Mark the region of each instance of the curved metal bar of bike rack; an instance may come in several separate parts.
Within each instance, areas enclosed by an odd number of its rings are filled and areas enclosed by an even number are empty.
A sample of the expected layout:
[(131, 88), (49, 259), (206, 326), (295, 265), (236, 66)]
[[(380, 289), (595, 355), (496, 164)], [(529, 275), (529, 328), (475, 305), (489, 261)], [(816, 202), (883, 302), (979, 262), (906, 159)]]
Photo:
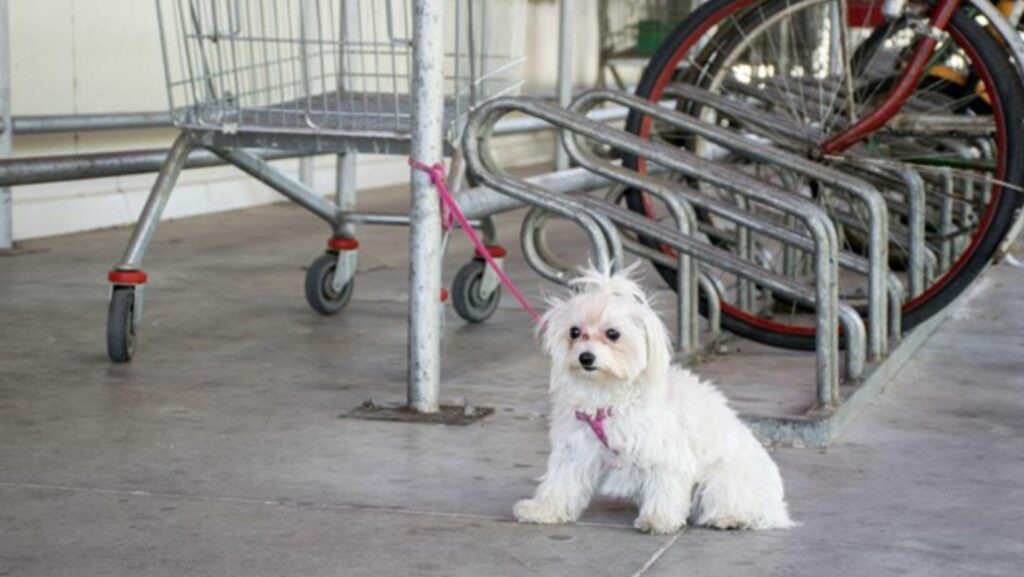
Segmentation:
[[(816, 349), (819, 355), (820, 382), (830, 382), (838, 386), (836, 311), (838, 299), (837, 265), (838, 257), (836, 233), (832, 222), (820, 207), (813, 203), (751, 177), (698, 157), (686, 151), (658, 144), (625, 132), (611, 130), (580, 115), (537, 102), (514, 99), (502, 99), (500, 105), (540, 118), (563, 128), (563, 144), (571, 150), (575, 146), (573, 134), (611, 145), (670, 169), (728, 189), (734, 192), (754, 199), (774, 209), (792, 214), (807, 227), (815, 246), (816, 287), (819, 305), (816, 309), (817, 339)], [(847, 360), (847, 375), (852, 378), (859, 378), (864, 368), (864, 342), (856, 339), (858, 334), (863, 336), (863, 324), (859, 317), (855, 320), (847, 314), (846, 322), (860, 327), (848, 327)], [(831, 398), (838, 398), (837, 390)]]
[[(659, 198), (678, 196), (690, 203), (785, 244), (809, 252), (814, 252), (813, 239), (801, 231), (794, 230), (757, 217), (735, 205), (704, 194), (683, 184), (655, 178), (626, 169), (595, 154), (574, 140), (567, 145), (570, 156), (579, 165), (599, 175), (629, 187), (650, 191)], [(904, 293), (903, 285), (896, 275), (889, 273), (886, 277), (886, 287), (891, 298), (887, 299), (890, 334), (897, 338), (900, 334), (901, 307)], [(839, 266), (867, 276), (872, 268), (868, 258), (841, 250), (838, 255)], [(633, 247), (627, 243), (626, 248), (634, 253)]]
[(528, 210), (520, 229), (520, 244), (526, 261), (542, 278), (567, 287), (572, 276), (569, 267), (560, 262), (550, 249), (543, 231), (546, 219), (550, 214), (539, 208), (535, 207)]
[[(498, 168), (498, 164), (491, 153), (490, 140), (502, 117), (510, 111), (497, 110), (490, 113), (490, 118), (481, 122), (479, 131), (473, 138), (476, 142), (477, 148), (474, 148), (483, 164), (493, 170), (493, 174), (502, 177), (508, 176)], [(625, 261), (621, 240), (617, 229), (614, 224), (602, 215), (598, 214), (589, 215), (603, 232), (607, 243), (607, 269), (599, 261), (597, 264), (601, 270), (607, 270), (613, 272), (619, 269)], [(538, 191), (538, 187), (526, 180), (521, 182)], [(540, 243), (541, 248), (547, 247), (545, 243)], [(555, 198), (565, 198), (556, 194)], [(553, 254), (549, 249), (547, 255)], [(543, 192), (551, 196), (547, 190)], [(591, 246), (596, 250), (597, 246)]]
[[(698, 266), (698, 288), (704, 292), (706, 304), (706, 314), (710, 339), (710, 343), (716, 343), (721, 334), (721, 305), (722, 295), (726, 292), (720, 280), (710, 275)], [(642, 258), (664, 266), (673, 267), (679, 266), (674, 258), (627, 236), (622, 236), (624, 249)]]
[[(689, 255), (678, 253), (675, 262), (671, 267), (677, 270), (677, 310), (678, 350), (687, 354), (695, 353), (699, 348), (699, 311), (698, 307), (700, 270), (696, 263), (692, 263)], [(692, 235), (698, 233), (698, 223), (697, 216), (690, 203), (682, 202), (677, 195), (666, 194), (657, 186), (658, 190), (647, 191), (666, 204), (679, 232), (686, 235)], [(617, 203), (626, 189), (617, 186), (612, 188), (606, 196), (605, 201), (613, 205)], [(580, 165), (597, 174), (604, 176), (602, 172), (594, 169), (588, 159), (574, 158)], [(629, 250), (634, 245), (624, 242), (624, 249)], [(597, 165), (606, 164), (604, 159), (598, 158)], [(577, 151), (566, 149), (570, 157)]]
[[(677, 195), (693, 204), (767, 236), (809, 252), (814, 252), (814, 243), (812, 238), (802, 233), (759, 218), (735, 205), (705, 195), (684, 185), (650, 177), (621, 167), (603, 160), (599, 156), (588, 152), (576, 142), (566, 144), (570, 155), (579, 165), (593, 170), (598, 174), (631, 187), (657, 192), (658, 197)], [(839, 265), (862, 274), (869, 274), (870, 262), (863, 257), (846, 252), (839, 252), (838, 257)], [(903, 289), (895, 275), (889, 275), (889, 279), (895, 283), (889, 289), (896, 296), (889, 306), (901, 307)], [(859, 377), (862, 364), (855, 352), (848, 366), (848, 376), (852, 378)], [(898, 323), (901, 316), (890, 309), (891, 320)]]
[(909, 244), (908, 258), (909, 276), (908, 281), (910, 298), (914, 298), (925, 291), (925, 265), (924, 261), (926, 225), (926, 192), (923, 178), (915, 171), (908, 169), (902, 169), (896, 171), (906, 186), (907, 191)]
[[(894, 211), (907, 217), (907, 238), (903, 239), (898, 236), (890, 236), (890, 243), (906, 251), (908, 257), (908, 275), (909, 297), (912, 298), (922, 293), (928, 280), (933, 278), (938, 268), (938, 260), (935, 254), (927, 248), (925, 233), (925, 219), (927, 208), (927, 199), (924, 181), (920, 174), (910, 168), (895, 168), (865, 164), (850, 163), (849, 169), (858, 173), (860, 177), (894, 189), (902, 187), (906, 199), (904, 211), (897, 205), (891, 207)], [(903, 288), (895, 274), (890, 276), (890, 294), (892, 294), (893, 278)], [(899, 335), (899, 332), (890, 331), (890, 335)]]
[[(864, 324), (851, 306), (838, 303), (836, 233), (831, 221), (817, 205), (738, 173), (675, 149), (650, 142), (630, 134), (608, 130), (607, 126), (592, 122), (584, 117), (537, 102), (512, 98), (499, 98), (481, 105), (467, 129), (467, 156), (472, 164), (478, 165), (476, 141), (480, 139), (477, 133), (486, 118), (493, 117), (495, 109), (504, 113), (515, 111), (534, 116), (600, 142), (608, 134), (614, 134), (619, 147), (625, 144), (656, 163), (741, 193), (755, 190), (758, 201), (779, 210), (789, 212), (804, 222), (811, 234), (816, 248), (816, 287), (809, 301), (807, 288), (780, 277), (765, 281), (766, 271), (729, 253), (672, 232), (671, 242), (666, 243), (739, 276), (747, 278), (804, 302), (816, 302), (817, 375), (819, 404), (833, 405), (838, 399), (838, 320), (842, 317), (847, 334), (847, 374), (858, 376), (863, 369), (864, 355)], [(633, 213), (625, 214), (614, 207), (604, 206), (602, 213), (615, 216), (615, 222), (636, 227), (647, 235), (656, 227), (658, 240), (670, 232)], [(515, 190), (514, 194), (522, 194), (523, 190)]]
[[(650, 116), (700, 136), (748, 157), (773, 163), (851, 194), (863, 203), (869, 213), (868, 284), (868, 351), (873, 360), (879, 360), (887, 348), (887, 331), (886, 316), (895, 309), (887, 310), (888, 242), (888, 209), (883, 195), (870, 183), (824, 165), (751, 140), (733, 131), (659, 105), (638, 97), (605, 90), (593, 90), (580, 95), (571, 107), (573, 111), (584, 114), (599, 103), (610, 101), (638, 110)], [(681, 95), (675, 91), (679, 84), (666, 87), (665, 96)]]
[[(924, 272), (934, 268), (936, 259), (926, 248), (924, 235), (925, 195), (923, 181), (919, 175), (909, 169), (895, 170), (869, 165), (855, 164), (854, 168), (858, 169), (865, 179), (869, 176), (883, 179), (888, 182), (906, 185), (909, 211), (908, 217), (911, 227), (907, 250), (912, 261), (919, 263), (917, 269)], [(736, 102), (691, 85), (680, 84), (669, 87), (675, 94), (711, 107), (737, 119), (745, 121), (771, 134), (791, 139), (794, 145), (800, 145), (806, 138), (821, 139), (822, 135), (792, 123), (781, 117), (770, 114), (758, 114), (754, 110), (741, 106)], [(897, 338), (901, 333), (901, 319), (893, 316), (894, 308), (902, 308), (904, 293), (902, 284), (895, 274), (889, 273), (887, 283), (889, 295), (890, 321), (890, 335)], [(918, 279), (918, 287), (922, 286), (924, 273)], [(915, 294), (912, 286), (911, 297)]]
[[(678, 350), (686, 354), (695, 353), (699, 345), (699, 328), (697, 302), (698, 289), (697, 266), (693, 263), (690, 255), (680, 252), (676, 256), (676, 261), (672, 267), (676, 269), (677, 279), (677, 308)], [(658, 190), (649, 190), (651, 194), (656, 196), (666, 204), (680, 234), (693, 236), (697, 231), (697, 219), (696, 214), (688, 203), (682, 202), (677, 196), (666, 194), (658, 186)], [(601, 201), (584, 196), (581, 201), (590, 206), (594, 206)], [(573, 150), (567, 149), (568, 154), (573, 157)], [(587, 164), (581, 163), (585, 168), (592, 169)], [(598, 174), (605, 175), (604, 173), (594, 170)]]
[(725, 292), (720, 280), (709, 275), (701, 273), (698, 278), (700, 289), (704, 291), (706, 303), (707, 317), (712, 342), (716, 342), (721, 334), (721, 305), (722, 297)]
[(530, 268), (544, 279), (563, 286), (568, 286), (570, 275), (568, 267), (555, 259), (553, 254), (548, 253), (542, 230), (548, 213), (538, 207), (528, 209), (519, 229), (519, 245), (522, 250), (523, 257)]
[(604, 271), (613, 271), (614, 254), (621, 254), (621, 242), (612, 225), (613, 235), (609, 238), (606, 225), (590, 214), (580, 204), (569, 197), (556, 195), (525, 181), (500, 172), (487, 146), (480, 146), (482, 140), (485, 144), (496, 121), (509, 111), (492, 106), (499, 100), (494, 100), (481, 106), (470, 118), (465, 129), (463, 141), (467, 166), (479, 180), (493, 189), (498, 190), (524, 203), (542, 208), (576, 223), (583, 229), (591, 244), (595, 266)]
[[(754, 281), (767, 288), (787, 295), (802, 304), (819, 308), (817, 304), (817, 292), (787, 277), (769, 272), (729, 251), (715, 247), (662, 226), (653, 226), (647, 218), (636, 213), (612, 206), (606, 205), (600, 208), (621, 227), (633, 230), (642, 230), (644, 234), (681, 252), (688, 252), (698, 259), (734, 275)], [(862, 351), (865, 339), (864, 324), (858, 312), (846, 302), (839, 302), (835, 310), (845, 331), (848, 345), (859, 343)], [(819, 364), (817, 387), (818, 404), (822, 406), (831, 406), (839, 401), (838, 390), (833, 388), (831, 382), (819, 380), (822, 374)], [(832, 350), (832, 361), (836, 358), (837, 350)], [(848, 362), (857, 362), (855, 358), (848, 356)], [(819, 360), (823, 357), (819, 349), (816, 353)]]
[[(699, 266), (695, 266), (698, 288), (698, 299), (695, 306), (699, 303), (699, 290), (705, 291), (707, 303), (707, 319), (712, 344), (718, 339), (721, 333), (721, 295), (726, 292), (719, 279), (711, 276)], [(646, 260), (650, 260), (671, 268), (679, 266), (669, 255), (645, 245), (628, 237), (623, 237), (623, 245), (626, 250)], [(613, 205), (618, 204), (621, 200), (622, 195), (633, 187), (620, 185), (611, 188), (604, 200)], [(693, 321), (699, 337), (699, 308), (694, 313)], [(699, 232), (699, 226), (696, 222), (696, 216), (694, 212), (694, 225), (692, 229), (693, 233)], [(689, 208), (689, 203), (683, 205)]]
[[(523, 230), (524, 240), (528, 239), (535, 244), (538, 255), (548, 263), (552, 263), (552, 266), (565, 271), (565, 277), (566, 281), (572, 277), (569, 265), (563, 264), (551, 247), (545, 226), (550, 222), (550, 213), (540, 211), (540, 216), (534, 218), (528, 213), (527, 218), (524, 222)], [(529, 237), (525, 237), (525, 231), (531, 228)], [(537, 223), (535, 227), (529, 226), (535, 219)]]

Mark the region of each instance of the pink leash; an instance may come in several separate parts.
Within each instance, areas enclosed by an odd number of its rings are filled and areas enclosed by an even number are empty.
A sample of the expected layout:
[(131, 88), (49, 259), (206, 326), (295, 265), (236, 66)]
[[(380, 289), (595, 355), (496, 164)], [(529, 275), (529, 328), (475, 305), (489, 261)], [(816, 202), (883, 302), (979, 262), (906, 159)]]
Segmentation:
[[(542, 321), (541, 317), (525, 298), (512, 281), (498, 265), (482, 241), (468, 222), (448, 188), (444, 166), (440, 163), (430, 166), (424, 164), (410, 157), (408, 163), (412, 168), (426, 173), (436, 188), (442, 202), (442, 222), (445, 230), (452, 230), (453, 219), (457, 221), (472, 243), (477, 253), (481, 256), (497, 275), (501, 282), (516, 299), (522, 307), (539, 325)], [(587, 424), (601, 443), (607, 448), (617, 455), (619, 451), (611, 450), (604, 427), (604, 420), (611, 416), (611, 409), (598, 408), (593, 417), (583, 411), (575, 411), (575, 418)]]
[(453, 223), (453, 217), (457, 221), (472, 243), (478, 255), (482, 257), (495, 273), (501, 282), (537, 324), (541, 324), (541, 316), (530, 304), (493, 258), (489, 251), (471, 226), (454, 199), (448, 187), (444, 166), (440, 163), (430, 166), (422, 163), (410, 157), (408, 163), (411, 168), (426, 172), (438, 192), (443, 207), (442, 218), (443, 225), (446, 230), (451, 230)]

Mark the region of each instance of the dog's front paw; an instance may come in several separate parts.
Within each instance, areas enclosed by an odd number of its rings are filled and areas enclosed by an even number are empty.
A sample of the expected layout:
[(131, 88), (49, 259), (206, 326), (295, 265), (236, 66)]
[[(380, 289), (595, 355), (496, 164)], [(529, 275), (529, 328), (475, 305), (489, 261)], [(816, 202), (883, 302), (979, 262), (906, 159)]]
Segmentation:
[(535, 499), (524, 499), (519, 501), (514, 505), (513, 512), (516, 519), (520, 522), (526, 523), (547, 524), (558, 524), (573, 521), (567, 514), (541, 502)]
[(638, 517), (634, 523), (634, 527), (638, 530), (646, 533), (655, 534), (672, 534), (677, 532), (687, 525), (685, 520), (676, 520), (663, 516), (651, 514), (646, 514)]

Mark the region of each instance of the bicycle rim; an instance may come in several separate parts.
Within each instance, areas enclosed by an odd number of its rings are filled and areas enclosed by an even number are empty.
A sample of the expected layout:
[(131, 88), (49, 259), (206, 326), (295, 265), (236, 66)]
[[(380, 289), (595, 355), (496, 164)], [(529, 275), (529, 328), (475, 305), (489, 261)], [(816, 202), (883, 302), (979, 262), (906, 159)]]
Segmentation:
[[(1022, 183), (1021, 90), (1015, 77), (999, 77), (992, 73), (1002, 55), (998, 45), (961, 9), (949, 27), (950, 38), (930, 65), (929, 72), (901, 113), (922, 123), (943, 117), (971, 127), (963, 134), (883, 129), (847, 154), (825, 160), (837, 168), (862, 174), (867, 166), (909, 168), (923, 177), (928, 192), (927, 249), (934, 259), (933, 274), (904, 307), (904, 328), (911, 328), (938, 311), (968, 285), (984, 266), (1009, 226), (1019, 197), (1014, 187)], [(872, 4), (840, 12), (842, 4), (833, 0), (722, 1), (706, 4), (678, 27), (649, 65), (636, 92), (657, 101), (668, 83), (681, 78), (828, 136), (880, 101), (900, 70), (901, 58), (913, 43), (912, 20), (890, 23), (886, 31)], [(731, 293), (723, 300), (724, 323), (729, 330), (762, 342), (799, 349), (813, 349), (813, 333), (807, 312), (777, 299), (772, 302), (743, 300), (738, 279), (725, 279)], [(771, 166), (745, 164), (739, 168), (767, 173), (762, 175), (819, 200), (839, 224), (844, 250), (863, 255), (863, 215), (854, 201), (815, 182), (784, 174)], [(663, 131), (648, 119), (634, 113), (626, 124), (631, 132), (689, 147), (706, 157), (730, 161), (722, 150), (696, 139)], [(905, 205), (901, 208), (896, 189), (884, 190), (891, 200), (891, 263), (899, 270), (901, 254), (906, 257)], [(800, 271), (784, 258), (785, 248), (760, 239), (753, 243), (764, 266), (792, 276)], [(736, 243), (736, 230), (707, 219), (704, 232), (718, 234), (718, 244)], [(658, 211), (650, 200), (635, 192), (626, 198), (631, 209), (656, 217)], [(809, 140), (804, 148), (762, 131), (755, 136), (806, 155), (819, 144)], [(844, 273), (840, 288), (847, 300), (856, 299), (864, 279)], [(708, 113), (706, 109), (683, 103), (679, 106), (710, 120), (745, 130), (743, 125)], [(658, 267), (668, 283), (676, 278), (670, 269)], [(782, 219), (781, 215), (755, 207), (765, 218)], [(643, 171), (643, 163), (627, 157), (627, 164)], [(837, 15), (844, 14), (847, 26), (835, 26)]]

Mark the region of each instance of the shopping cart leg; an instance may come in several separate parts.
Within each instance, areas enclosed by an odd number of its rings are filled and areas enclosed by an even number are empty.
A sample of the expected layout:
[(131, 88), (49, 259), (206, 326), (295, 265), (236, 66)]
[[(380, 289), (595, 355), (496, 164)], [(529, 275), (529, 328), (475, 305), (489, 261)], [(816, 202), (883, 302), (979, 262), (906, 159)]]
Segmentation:
[[(453, 281), (451, 298), (455, 310), (460, 317), (471, 323), (481, 323), (490, 318), (498, 308), (501, 299), (500, 280), (494, 270), (487, 266), (482, 255), (475, 253), (473, 258), (458, 271)], [(489, 253), (502, 268), (507, 251), (496, 242), (496, 225), (492, 215), (480, 219), (479, 230), (482, 239)], [(452, 159), (448, 185), (450, 190), (460, 190), (467, 177), (465, 161), (463, 153), (460, 149), (455, 151)]]
[(108, 355), (112, 361), (120, 363), (130, 361), (134, 352), (135, 338), (143, 315), (144, 291), (147, 276), (139, 267), (154, 233), (178, 176), (188, 157), (191, 147), (185, 133), (181, 133), (172, 146), (156, 180), (121, 260), (107, 276), (111, 284), (110, 302), (108, 312), (107, 333)]
[(350, 301), (353, 289), (352, 276), (355, 270), (358, 241), (337, 233), (343, 226), (337, 206), (325, 199), (308, 186), (293, 178), (249, 151), (238, 148), (224, 149), (210, 147), (210, 151), (304, 207), (328, 223), (334, 234), (327, 240), (327, 251), (312, 262), (307, 271), (305, 282), (305, 295), (311, 307), (321, 314), (332, 315), (342, 310)]
[[(315, 310), (324, 314), (335, 314), (348, 303), (353, 289), (353, 281), (358, 264), (358, 244), (355, 224), (345, 220), (345, 213), (354, 211), (356, 206), (356, 152), (337, 154), (335, 180), (335, 204), (337, 208), (338, 218), (333, 236), (328, 241), (328, 249), (324, 260), (333, 260), (333, 274), (331, 279), (314, 278), (313, 271), (315, 267), (310, 268), (311, 273), (307, 277), (307, 299)], [(325, 287), (323, 282), (330, 282), (330, 287)]]
[(357, 152), (337, 154), (336, 163), (336, 178), (335, 203), (342, 216), (342, 222), (337, 231), (339, 236), (356, 238), (356, 224), (344, 222), (344, 213), (355, 211), (357, 200), (356, 175)]

